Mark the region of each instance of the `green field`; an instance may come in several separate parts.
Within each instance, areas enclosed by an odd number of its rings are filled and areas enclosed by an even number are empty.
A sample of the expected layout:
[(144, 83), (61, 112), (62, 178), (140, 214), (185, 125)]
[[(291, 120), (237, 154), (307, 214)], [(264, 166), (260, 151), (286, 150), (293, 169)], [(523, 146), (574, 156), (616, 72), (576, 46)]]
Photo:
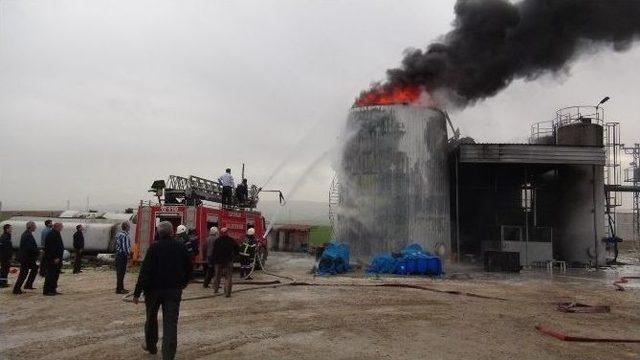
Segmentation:
[(331, 236), (332, 230), (331, 226), (312, 226), (310, 231), (309, 238), (309, 246), (319, 246), (328, 241), (331, 240)]

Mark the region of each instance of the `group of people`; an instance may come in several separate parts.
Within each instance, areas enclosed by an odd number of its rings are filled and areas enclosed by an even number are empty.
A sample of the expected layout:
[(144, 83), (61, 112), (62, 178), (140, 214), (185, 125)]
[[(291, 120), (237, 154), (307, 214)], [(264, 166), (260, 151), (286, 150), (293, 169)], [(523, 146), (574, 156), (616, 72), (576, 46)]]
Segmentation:
[[(222, 187), (222, 205), (233, 205), (233, 199), (235, 183), (233, 176), (231, 174), (231, 169), (227, 168), (222, 176), (220, 176), (218, 180)], [(235, 193), (236, 203), (240, 206), (245, 206), (248, 201), (248, 186), (247, 179), (243, 178), (241, 182), (235, 189)]]
[[(144, 294), (146, 313), (144, 350), (152, 354), (158, 353), (158, 313), (161, 306), (163, 313), (163, 329), (162, 354), (164, 359), (174, 359), (177, 347), (177, 326), (182, 292), (191, 280), (193, 268), (193, 261), (199, 250), (198, 240), (194, 233), (190, 234), (184, 225), (179, 225), (174, 234), (174, 228), (171, 222), (163, 221), (158, 224), (156, 241), (149, 247), (142, 263), (133, 295), (133, 303), (140, 303), (140, 296)], [(29, 221), (21, 236), (17, 259), (21, 264), (20, 271), (13, 290), (14, 294), (21, 294), (23, 284), (25, 289), (32, 289), (39, 269), (43, 271), (45, 279), (43, 290), (43, 295), (52, 296), (60, 294), (56, 289), (63, 262), (64, 246), (61, 233), (64, 224), (47, 220), (41, 235), (41, 247), (37, 244), (33, 234), (37, 227), (34, 221)], [(242, 279), (251, 274), (253, 256), (256, 246), (255, 231), (252, 227), (247, 230), (247, 239), (241, 246), (231, 237), (226, 227), (219, 229), (214, 226), (210, 230), (207, 242), (206, 258), (207, 264), (204, 287), (208, 287), (212, 279), (214, 292), (218, 293), (223, 276), (225, 297), (231, 297), (233, 262), (240, 255)], [(124, 288), (124, 278), (128, 261), (132, 252), (129, 222), (123, 222), (115, 240), (115, 258), (117, 278), (116, 293), (126, 295), (129, 291)], [(13, 228), (10, 224), (5, 224), (0, 239), (0, 287), (9, 287), (7, 279), (13, 254), (13, 245), (11, 239)], [(73, 237), (73, 244), (76, 257), (73, 263), (73, 273), (81, 272), (81, 259), (84, 248), (84, 240), (83, 227), (79, 224)]]
[[(43, 295), (48, 296), (59, 295), (58, 288), (58, 282), (62, 269), (64, 253), (65, 249), (61, 232), (64, 227), (63, 223), (46, 220), (44, 223), (45, 227), (40, 234), (40, 244), (37, 243), (33, 234), (38, 227), (34, 221), (26, 222), (26, 228), (21, 235), (17, 253), (14, 259), (20, 263), (20, 270), (13, 288), (13, 294), (23, 294), (25, 290), (35, 290), (34, 283), (38, 273), (45, 278), (43, 286)], [(131, 252), (130, 236), (128, 232), (130, 226), (128, 222), (123, 222), (116, 238), (116, 256), (117, 284), (116, 293), (125, 293), (123, 282), (127, 262)], [(0, 288), (9, 287), (8, 278), (11, 262), (13, 258), (13, 245), (12, 236), (14, 227), (10, 224), (5, 224), (0, 235)], [(73, 274), (82, 273), (82, 258), (85, 246), (84, 227), (79, 223), (73, 236), (74, 259), (73, 264)]]
[[(54, 223), (50, 220), (45, 220), (45, 228), (41, 232), (40, 248), (37, 244), (33, 234), (37, 228), (35, 222), (31, 221), (27, 222), (25, 231), (21, 234), (16, 260), (20, 263), (20, 271), (13, 289), (13, 294), (23, 294), (24, 289), (33, 290), (36, 277), (38, 273), (45, 278), (42, 295), (53, 296), (60, 294), (57, 290), (58, 279), (61, 272), (64, 253), (64, 246), (61, 234), (64, 225), (60, 222)], [(4, 224), (0, 238), (0, 287), (9, 287), (8, 278), (10, 266), (13, 256), (13, 244), (12, 240), (13, 228), (12, 224)], [(83, 230), (82, 226), (78, 224), (74, 240), (74, 247), (76, 251), (76, 260), (74, 266), (74, 273), (80, 272), (80, 259), (84, 243)], [(37, 264), (40, 259), (40, 265)]]

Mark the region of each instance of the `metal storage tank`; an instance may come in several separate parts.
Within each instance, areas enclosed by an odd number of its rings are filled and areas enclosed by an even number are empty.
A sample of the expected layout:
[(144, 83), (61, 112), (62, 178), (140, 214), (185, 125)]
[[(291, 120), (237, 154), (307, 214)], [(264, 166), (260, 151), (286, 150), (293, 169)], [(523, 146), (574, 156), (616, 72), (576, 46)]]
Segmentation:
[(368, 261), (370, 256), (383, 252), (394, 252), (411, 243), (421, 244), (425, 250), (432, 252), (444, 250), (450, 252), (450, 208), (449, 176), (447, 162), (447, 140), (446, 121), (443, 113), (437, 109), (408, 105), (385, 105), (352, 108), (348, 119), (344, 145), (337, 171), (340, 188), (340, 204), (337, 211), (335, 232), (338, 239), (350, 245), (352, 256), (362, 261)]
[[(605, 245), (601, 240), (606, 236), (605, 227), (604, 170), (603, 166), (581, 165), (562, 166), (558, 171), (560, 182), (560, 194), (557, 224), (556, 243), (558, 252), (562, 258), (571, 263), (590, 264), (595, 264), (597, 253), (597, 265), (604, 265), (606, 261), (606, 254)], [(557, 133), (557, 145), (584, 146), (603, 147), (603, 133), (602, 120), (599, 111), (593, 107), (571, 107), (558, 110)], [(586, 117), (582, 114), (593, 114)]]

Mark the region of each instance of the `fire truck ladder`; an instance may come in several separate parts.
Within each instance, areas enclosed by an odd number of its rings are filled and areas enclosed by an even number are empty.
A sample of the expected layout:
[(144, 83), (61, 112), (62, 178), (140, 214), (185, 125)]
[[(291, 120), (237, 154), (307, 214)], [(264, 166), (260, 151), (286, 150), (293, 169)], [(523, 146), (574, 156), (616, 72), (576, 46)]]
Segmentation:
[(173, 202), (181, 198), (187, 200), (203, 200), (215, 202), (222, 202), (222, 185), (218, 182), (191, 175), (189, 178), (174, 175), (170, 175), (167, 184), (165, 191), (165, 201)]

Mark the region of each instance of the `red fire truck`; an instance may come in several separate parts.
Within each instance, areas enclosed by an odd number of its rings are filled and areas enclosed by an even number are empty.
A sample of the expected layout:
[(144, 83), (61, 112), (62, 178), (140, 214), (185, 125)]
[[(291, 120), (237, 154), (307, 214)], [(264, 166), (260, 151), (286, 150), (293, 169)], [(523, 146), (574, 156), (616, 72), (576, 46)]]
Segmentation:
[(195, 260), (196, 264), (204, 264), (206, 260), (206, 246), (209, 229), (215, 226), (219, 229), (225, 227), (229, 230), (228, 234), (240, 243), (245, 240), (248, 228), (255, 228), (255, 238), (258, 243), (256, 252), (263, 265), (267, 257), (267, 243), (264, 235), (266, 228), (265, 220), (261, 213), (254, 210), (257, 204), (259, 192), (278, 192), (282, 204), (284, 199), (280, 191), (259, 189), (253, 184), (248, 192), (250, 196), (240, 204), (234, 195), (233, 202), (228, 204), (222, 204), (222, 186), (217, 182), (194, 176), (188, 178), (171, 175), (168, 181), (160, 180), (154, 181), (150, 191), (155, 193), (159, 202), (141, 202), (137, 214), (135, 238), (133, 248), (133, 260), (138, 263), (143, 259), (149, 246), (154, 242), (156, 235), (156, 226), (161, 221), (170, 221), (174, 226), (174, 230), (179, 225), (184, 225), (198, 238), (199, 252)]

